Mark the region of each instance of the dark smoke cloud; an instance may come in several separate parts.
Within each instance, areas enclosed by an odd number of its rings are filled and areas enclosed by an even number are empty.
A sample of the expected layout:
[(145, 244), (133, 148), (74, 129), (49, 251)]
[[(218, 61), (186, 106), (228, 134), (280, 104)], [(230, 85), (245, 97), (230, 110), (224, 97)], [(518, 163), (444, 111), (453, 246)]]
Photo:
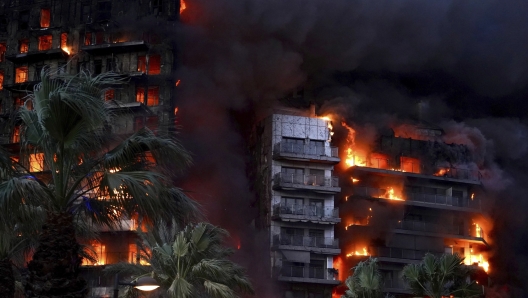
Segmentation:
[[(184, 188), (195, 190), (195, 197), (205, 205), (211, 220), (227, 228), (238, 237), (250, 238), (254, 232), (252, 219), (258, 212), (250, 178), (248, 141), (252, 125), (268, 110), (278, 104), (278, 99), (303, 86), (308, 100), (318, 103), (321, 112), (337, 113), (346, 120), (370, 131), (393, 125), (417, 116), (417, 102), (424, 102), (428, 107), (421, 116), (442, 127), (447, 131), (446, 141), (465, 143), (473, 152), (475, 165), (489, 169), (486, 184), (495, 203), (490, 210), (495, 220), (495, 229), (492, 233), (496, 246), (492, 267), (499, 281), (517, 280), (519, 284), (528, 284), (528, 250), (523, 246), (528, 238), (528, 223), (523, 219), (528, 206), (526, 197), (528, 132), (524, 100), (528, 95), (528, 2), (520, 0), (453, 0), (356, 0), (186, 0), (187, 8), (182, 15), (183, 25), (171, 31), (178, 41), (181, 64), (177, 76), (183, 81), (178, 89), (179, 119), (186, 144), (195, 154), (195, 164)], [(268, 260), (264, 259), (262, 263), (246, 260), (248, 266), (267, 266)], [(263, 291), (262, 297), (273, 295)]]

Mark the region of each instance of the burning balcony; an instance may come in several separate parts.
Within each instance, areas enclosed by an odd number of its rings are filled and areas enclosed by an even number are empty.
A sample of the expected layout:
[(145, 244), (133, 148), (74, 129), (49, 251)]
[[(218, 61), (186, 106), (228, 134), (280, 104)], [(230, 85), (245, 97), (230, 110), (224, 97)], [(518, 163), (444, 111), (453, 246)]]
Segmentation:
[(472, 227), (469, 229), (464, 229), (462, 226), (449, 224), (440, 224), (429, 222), (421, 221), (406, 220), (397, 222), (396, 229), (409, 231), (422, 232), (433, 234), (439, 234), (452, 235), (452, 237), (447, 237), (445, 238), (465, 239), (471, 242), (482, 242), (486, 243), (486, 236), (482, 228), (477, 225)]
[(322, 175), (308, 174), (310, 175), (301, 174), (297, 174), (277, 173), (274, 177), (274, 183), (273, 188), (277, 190), (308, 190), (316, 192), (325, 193), (337, 193), (341, 191), (338, 181), (338, 177), (333, 176), (329, 177)]
[[(407, 204), (428, 207), (433, 207), (442, 208), (443, 206), (448, 207), (460, 208), (476, 210), (481, 210), (480, 200), (476, 198), (473, 199), (463, 198), (445, 195), (407, 192), (398, 200), (405, 200)], [(382, 199), (390, 199), (390, 190), (386, 188), (378, 188), (357, 186), (359, 187), (354, 187), (354, 195), (357, 196)]]
[(316, 283), (323, 284), (327, 284), (336, 285), (340, 283), (340, 281), (336, 280), (336, 276), (331, 270), (332, 268), (327, 269), (322, 266), (314, 266), (308, 263), (307, 266), (303, 266), (288, 264), (284, 264), (278, 268), (280, 272), (278, 278), (279, 281), (294, 282)]
[(302, 235), (282, 234), (277, 234), (273, 236), (273, 247), (276, 249), (282, 249), (297, 250), (308, 251), (316, 253), (329, 254), (338, 255), (341, 251), (339, 248), (339, 243), (338, 239), (331, 237), (306, 236)]
[(441, 177), (455, 179), (475, 181), (480, 181), (481, 177), (481, 175), (479, 171), (474, 170), (464, 169), (453, 167), (445, 167), (437, 166), (436, 169), (435, 173), (433, 175), (437, 177)]
[(333, 147), (315, 146), (312, 141), (308, 144), (300, 144), (284, 140), (275, 144), (273, 154), (274, 159), (281, 159), (316, 162), (336, 164), (340, 161), (338, 154), (338, 147)]
[(342, 220), (339, 217), (339, 208), (314, 206), (299, 204), (285, 204), (281, 203), (273, 205), (273, 218), (278, 220), (289, 221), (293, 221), (306, 220), (310, 222), (317, 223), (338, 223)]

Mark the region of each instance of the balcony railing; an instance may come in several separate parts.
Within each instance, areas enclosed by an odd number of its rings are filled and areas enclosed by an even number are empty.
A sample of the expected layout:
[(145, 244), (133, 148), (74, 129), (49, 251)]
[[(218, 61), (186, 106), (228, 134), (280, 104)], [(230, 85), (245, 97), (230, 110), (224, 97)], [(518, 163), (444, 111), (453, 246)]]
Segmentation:
[(455, 207), (469, 208), (474, 209), (480, 209), (480, 199), (472, 199), (455, 197), (443, 195), (433, 194), (426, 194), (420, 193), (406, 192), (406, 198), (407, 200), (420, 202), (433, 204), (450, 206)]
[(310, 217), (328, 218), (332, 218), (336, 219), (339, 218), (339, 209), (331, 207), (322, 207), (314, 206), (299, 204), (284, 204), (280, 203), (274, 205), (274, 213), (282, 215), (300, 215)]
[(339, 240), (332, 237), (305, 236), (301, 235), (277, 234), (273, 236), (273, 245), (283, 245), (298, 246), (307, 247), (324, 248), (339, 249)]
[(292, 174), (276, 173), (274, 179), (275, 185), (284, 184), (288, 184), (300, 186), (308, 186), (331, 187), (339, 187), (338, 177), (334, 176), (328, 177), (321, 175), (316, 175), (312, 174), (308, 175), (300, 175)]
[(334, 280), (334, 275), (327, 272), (329, 271), (322, 267), (298, 266), (288, 265), (283, 265), (280, 271), (281, 276), (286, 277), (306, 278), (315, 279)]
[[(461, 198), (450, 196), (434, 194), (427, 194), (419, 193), (407, 192), (403, 195), (402, 199), (408, 201), (420, 202), (424, 203), (454, 207), (468, 208), (480, 210), (480, 200), (476, 198), (475, 199)], [(354, 187), (354, 195), (376, 198), (388, 199), (388, 193), (387, 189), (376, 188), (368, 187), (361, 187)]]
[(333, 146), (325, 147), (320, 147), (316, 146), (293, 144), (295, 143), (281, 141), (281, 142), (274, 144), (274, 153), (285, 153), (302, 155), (315, 156), (319, 157), (321, 156), (338, 158), (338, 148)]
[(372, 253), (372, 256), (379, 257), (393, 258), (402, 259), (417, 260), (421, 260), (428, 252), (436, 256), (440, 256), (445, 252), (438, 252), (418, 250), (406, 249), (401, 248), (385, 247), (370, 247), (368, 252)]
[(420, 221), (404, 220), (406, 221), (401, 221), (397, 223), (397, 228), (405, 230), (419, 231), (435, 233), (442, 233), (456, 235), (464, 235), (464, 230), (460, 226), (440, 224), (433, 223), (429, 222)]

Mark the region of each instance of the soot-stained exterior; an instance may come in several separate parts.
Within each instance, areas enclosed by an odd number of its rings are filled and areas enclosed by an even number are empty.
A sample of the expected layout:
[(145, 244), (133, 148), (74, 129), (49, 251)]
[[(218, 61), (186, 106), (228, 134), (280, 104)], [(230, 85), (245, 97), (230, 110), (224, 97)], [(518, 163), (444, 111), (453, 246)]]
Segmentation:
[[(161, 28), (175, 26), (179, 19), (179, 1), (150, 0), (144, 1), (112, 1), (90, 0), (84, 1), (62, 0), (14, 0), (0, 2), (0, 143), (15, 153), (20, 153), (22, 163), (34, 172), (46, 172), (45, 164), (38, 153), (28, 153), (20, 152), (19, 120), (14, 117), (18, 108), (25, 103), (25, 96), (39, 82), (42, 71), (73, 74), (84, 71), (95, 75), (110, 71), (117, 73), (127, 80), (126, 84), (109, 88), (104, 99), (110, 103), (115, 111), (116, 119), (110, 128), (113, 133), (127, 135), (145, 126), (160, 134), (167, 133), (174, 123), (177, 109), (175, 99), (177, 80), (174, 74), (177, 63), (177, 48), (174, 39), (160, 32)], [(113, 277), (105, 277), (101, 271), (105, 265), (121, 262), (141, 262), (138, 257), (137, 237), (135, 232), (139, 227), (134, 218), (122, 221), (116, 231), (102, 230), (100, 239), (89, 243), (98, 258), (96, 264), (84, 259), (83, 272), (91, 291), (89, 297), (110, 297), (113, 283)]]

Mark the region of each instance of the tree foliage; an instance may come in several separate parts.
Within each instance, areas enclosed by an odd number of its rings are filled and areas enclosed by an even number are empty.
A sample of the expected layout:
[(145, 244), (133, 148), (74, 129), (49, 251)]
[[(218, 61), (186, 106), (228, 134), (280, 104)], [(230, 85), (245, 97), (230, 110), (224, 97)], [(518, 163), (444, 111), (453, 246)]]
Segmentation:
[[(226, 298), (237, 297), (237, 293), (253, 293), (253, 288), (242, 267), (227, 258), (234, 252), (222, 246), (222, 239), (228, 235), (226, 231), (213, 225), (206, 223), (190, 224), (180, 231), (175, 223), (168, 225), (164, 223), (160, 223), (155, 230), (148, 233), (141, 233), (142, 245), (142, 259), (149, 263), (149, 266), (136, 265), (123, 263), (109, 267), (106, 271), (110, 273), (125, 272), (131, 273), (138, 278), (147, 274), (152, 274), (160, 283), (166, 297), (176, 298), (199, 297), (217, 297)], [(134, 297), (134, 290), (127, 289), (125, 297)]]
[(428, 296), (434, 298), (453, 295), (456, 297), (478, 297), (481, 293), (480, 288), (476, 286), (474, 281), (469, 281), (469, 276), (471, 273), (471, 267), (463, 264), (464, 259), (457, 254), (444, 254), (439, 257), (428, 253), (419, 264), (409, 264), (404, 267), (403, 272), (403, 278), (409, 285), (414, 294), (418, 296)]
[(342, 298), (374, 298), (382, 296), (382, 289), (383, 283), (381, 275), (379, 271), (376, 258), (370, 258), (365, 261), (361, 261), (353, 269), (353, 274), (346, 279), (345, 283), (348, 288)]

